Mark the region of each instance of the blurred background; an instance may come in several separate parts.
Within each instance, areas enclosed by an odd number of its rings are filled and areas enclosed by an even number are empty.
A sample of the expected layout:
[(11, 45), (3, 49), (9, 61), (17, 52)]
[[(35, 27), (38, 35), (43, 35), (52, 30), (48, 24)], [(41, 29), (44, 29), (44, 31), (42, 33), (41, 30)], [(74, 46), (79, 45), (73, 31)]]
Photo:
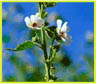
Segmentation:
[[(60, 50), (57, 54), (55, 62), (55, 66), (56, 70), (54, 70), (54, 74), (56, 75), (58, 79), (56, 81), (74, 82), (76, 81), (81, 82), (94, 81), (94, 35), (94, 3), (57, 3), (57, 5), (56, 7), (48, 8), (46, 10), (48, 13), (48, 18), (45, 19), (51, 24), (49, 25), (56, 25), (56, 19), (60, 18), (61, 19), (64, 21), (68, 21), (68, 26), (70, 27), (70, 31), (69, 33), (72, 37), (72, 41), (69, 46), (62, 45), (61, 49)], [(32, 48), (27, 50), (18, 52), (8, 51), (4, 48), (15, 48), (17, 45), (22, 43), (27, 40), (31, 40), (32, 39), (33, 31), (27, 28), (25, 24), (24, 19), (26, 16), (30, 16), (32, 14), (36, 14), (34, 13), (38, 12), (38, 4), (36, 3), (3, 3), (2, 8), (2, 23), (3, 21), (2, 28), (2, 44), (3, 48), (2, 52), (3, 56), (2, 63), (3, 61), (3, 81), (36, 81), (40, 82), (41, 81), (45, 81), (44, 78), (45, 69), (44, 66), (42, 59), (43, 57), (43, 53), (39, 48), (35, 47)], [(47, 41), (50, 43), (50, 40)]]

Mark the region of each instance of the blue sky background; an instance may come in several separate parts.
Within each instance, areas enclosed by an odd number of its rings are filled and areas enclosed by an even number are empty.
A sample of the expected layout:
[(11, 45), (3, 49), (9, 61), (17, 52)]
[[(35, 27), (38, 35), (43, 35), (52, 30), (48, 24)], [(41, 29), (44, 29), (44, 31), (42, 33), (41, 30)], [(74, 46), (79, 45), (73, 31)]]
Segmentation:
[[(85, 70), (85, 72), (87, 68), (85, 67), (85, 63), (82, 57), (82, 55), (86, 52), (86, 48), (84, 47), (86, 40), (85, 36), (87, 31), (91, 31), (94, 32), (94, 4), (92, 3), (69, 3), (65, 2), (67, 3), (58, 3), (56, 7), (49, 8), (46, 10), (48, 13), (49, 15), (51, 12), (55, 12), (57, 13), (63, 18), (64, 18), (65, 21), (68, 21), (68, 26), (70, 27), (70, 31), (69, 33), (72, 37), (72, 43), (71, 41), (70, 46), (67, 46), (63, 45), (71, 56), (71, 57), (68, 58), (72, 59), (74, 65), (75, 64), (82, 64), (82, 66), (80, 70), (77, 71), (81, 72)], [(22, 6), (23, 10), (22, 9), (20, 10), (19, 8), (19, 13), (23, 14), (23, 19), (21, 23), (7, 22), (3, 25), (3, 30), (2, 28), (3, 35), (10, 35), (10, 32), (14, 31), (12, 32), (15, 34), (18, 39), (19, 40), (24, 37), (24, 36), (26, 33), (27, 30), (27, 34), (30, 30), (26, 27), (24, 20), (24, 17), (29, 16), (32, 14), (36, 14), (34, 13), (38, 12), (38, 8), (36, 3), (3, 3), (3, 9), (8, 10), (8, 6), (9, 7), (13, 4)], [(8, 60), (3, 59), (3, 74), (10, 74), (12, 72), (13, 74), (13, 70), (11, 69), (10, 71), (10, 66), (12, 69), (12, 65), (10, 61)], [(16, 45), (13, 44), (11, 40), (9, 43), (4, 43), (4, 48), (8, 47), (11, 48), (15, 48), (17, 44), (22, 43), (22, 41), (20, 41), (16, 42)], [(36, 57), (30, 55), (30, 52), (27, 53), (29, 57), (25, 57), (25, 59), (31, 62), (36, 65), (36, 60), (35, 62)], [(19, 27), (17, 26), (21, 24), (23, 24), (23, 26), (19, 31), (19, 28), (15, 29), (13, 28), (15, 27)], [(6, 53), (10, 53), (10, 55), (14, 54), (13, 52), (9, 52), (5, 50), (4, 52)], [(15, 17), (15, 14), (18, 14), (18, 11), (16, 11), (14, 15)], [(93, 53), (93, 47), (91, 48), (92, 52), (90, 53)], [(29, 38), (25, 38), (23, 41), (28, 39)], [(9, 69), (9, 73), (8, 71)]]

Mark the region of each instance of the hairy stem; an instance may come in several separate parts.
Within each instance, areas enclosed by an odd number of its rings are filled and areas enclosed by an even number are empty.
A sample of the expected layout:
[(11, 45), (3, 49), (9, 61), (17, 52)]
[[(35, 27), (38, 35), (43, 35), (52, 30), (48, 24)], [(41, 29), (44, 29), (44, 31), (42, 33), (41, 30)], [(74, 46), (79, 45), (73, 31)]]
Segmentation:
[(41, 30), (42, 38), (42, 46), (44, 53), (45, 60), (49, 59), (48, 58), (47, 53), (46, 42), (45, 37), (45, 33), (44, 26)]
[(45, 35), (45, 31), (43, 27), (41, 30), (42, 38), (42, 48), (44, 53), (44, 57), (45, 63), (44, 61), (46, 73), (45, 76), (46, 81), (49, 81), (50, 79), (50, 65), (48, 61), (48, 58), (46, 45)]
[(50, 47), (50, 51), (49, 60), (51, 58), (52, 54), (52, 47), (54, 43), (54, 39), (53, 38), (52, 43)]
[[(45, 80), (48, 81), (52, 80), (51, 73), (52, 75), (51, 70), (51, 68), (49, 67), (51, 67), (49, 59), (47, 52), (46, 44), (45, 33), (44, 24), (41, 30), (42, 42), (42, 47), (44, 54), (44, 61), (46, 73), (45, 74)], [(40, 5), (39, 3), (39, 12), (41, 19), (42, 17), (42, 15), (43, 5)], [(53, 42), (54, 44), (54, 41)]]

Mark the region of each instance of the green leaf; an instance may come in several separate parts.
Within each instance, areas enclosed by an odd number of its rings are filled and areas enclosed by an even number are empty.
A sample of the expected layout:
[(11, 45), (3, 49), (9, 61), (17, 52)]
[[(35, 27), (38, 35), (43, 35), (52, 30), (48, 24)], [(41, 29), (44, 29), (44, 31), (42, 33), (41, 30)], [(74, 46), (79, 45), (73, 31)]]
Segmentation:
[(58, 52), (61, 46), (61, 44), (56, 44), (58, 45), (54, 45), (53, 48), (57, 50), (55, 51)]
[(56, 28), (55, 26), (52, 26), (46, 29), (47, 33), (49, 36), (49, 37), (54, 38), (55, 38)]
[(44, 10), (49, 7), (53, 7), (57, 5), (56, 4), (55, 2), (39, 2), (39, 8), (42, 19), (43, 18), (47, 17), (48, 13), (47, 15), (47, 12)]
[(46, 20), (44, 24), (46, 25), (44, 26), (46, 26), (50, 25), (49, 24)]
[(57, 3), (55, 2), (40, 2), (39, 5), (43, 5), (43, 7), (44, 9), (48, 7), (52, 7), (56, 6)]
[(45, 3), (46, 7), (52, 7), (56, 6), (57, 3), (55, 2), (47, 2)]
[(48, 14), (47, 13), (45, 10), (42, 10), (41, 17), (43, 18), (47, 17)]
[(34, 46), (34, 43), (31, 41), (25, 41), (25, 42), (17, 46), (15, 49), (7, 48), (7, 50), (14, 51), (20, 51), (25, 50)]
[(49, 37), (56, 40), (57, 41), (61, 43), (63, 43), (62, 38), (61, 40), (60, 34), (59, 36), (56, 30), (56, 27), (54, 26), (52, 26), (46, 29), (46, 30)]
[(63, 42), (60, 35), (56, 34), (55, 38), (56, 37), (55, 39), (57, 39), (55, 40), (61, 43), (63, 43)]
[(10, 40), (11, 39), (10, 36), (6, 35), (3, 35), (2, 38), (3, 43), (8, 43)]

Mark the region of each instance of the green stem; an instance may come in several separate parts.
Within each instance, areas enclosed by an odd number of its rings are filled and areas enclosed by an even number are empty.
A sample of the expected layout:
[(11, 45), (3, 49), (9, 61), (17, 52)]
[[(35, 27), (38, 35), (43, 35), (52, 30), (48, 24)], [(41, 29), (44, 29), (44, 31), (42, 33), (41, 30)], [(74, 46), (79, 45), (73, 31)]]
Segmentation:
[[(50, 61), (48, 61), (49, 59), (47, 54), (46, 41), (45, 36), (45, 32), (44, 25), (41, 30), (42, 42), (42, 48), (44, 53), (44, 57), (45, 63), (44, 61), (46, 73), (45, 75), (45, 79), (46, 81), (50, 81), (51, 80), (51, 76), (50, 73), (51, 75), (50, 70), (51, 72), (50, 65)], [(40, 16), (42, 19), (42, 14), (43, 6), (39, 4), (39, 10)]]
[(54, 38), (52, 41), (52, 47), (54, 43)]
[(41, 30), (42, 38), (42, 48), (44, 53), (44, 57), (45, 63), (44, 61), (46, 73), (45, 76), (46, 81), (49, 81), (50, 79), (50, 65), (48, 61), (47, 49), (46, 46), (45, 33), (44, 26)]
[(42, 38), (42, 46), (44, 53), (45, 60), (49, 59), (48, 58), (47, 53), (46, 42), (45, 37), (45, 33), (44, 26), (41, 30)]
[(52, 48), (54, 43), (54, 39), (53, 38), (52, 43), (50, 47), (50, 51), (49, 60), (51, 58), (52, 54)]

